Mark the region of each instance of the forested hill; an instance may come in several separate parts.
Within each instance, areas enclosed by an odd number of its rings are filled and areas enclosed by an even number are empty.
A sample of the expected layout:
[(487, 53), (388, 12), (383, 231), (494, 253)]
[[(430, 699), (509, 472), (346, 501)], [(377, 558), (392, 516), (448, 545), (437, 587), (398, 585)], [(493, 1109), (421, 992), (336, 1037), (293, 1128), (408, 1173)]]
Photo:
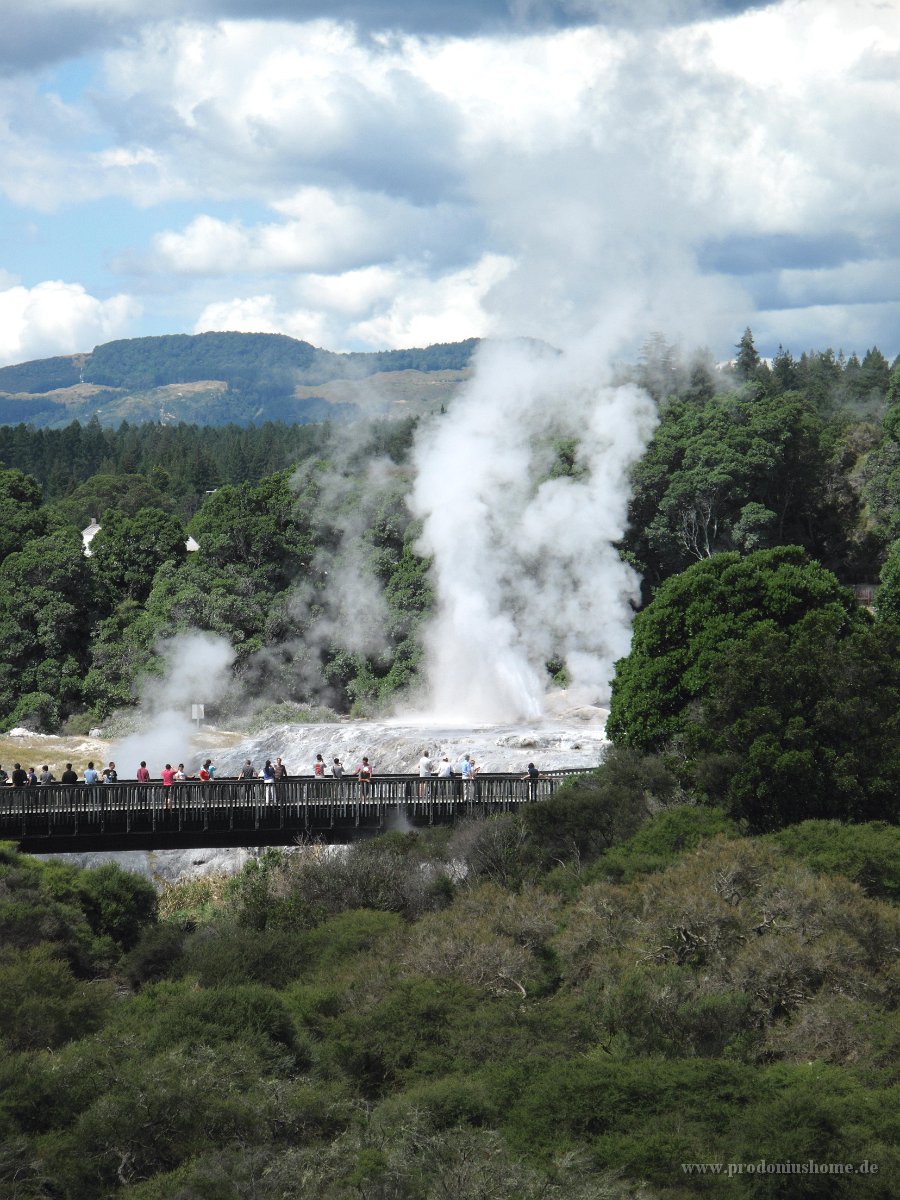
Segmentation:
[(95, 416), (104, 425), (118, 425), (122, 420), (163, 422), (186, 421), (209, 425), (277, 420), (299, 423), (352, 418), (362, 400), (403, 412), (438, 407), (450, 396), (464, 377), (478, 339), (414, 349), (368, 353), (334, 353), (282, 334), (213, 333), (123, 339), (97, 346), (91, 353), (51, 358), (0, 368), (0, 424), (28, 423), (38, 427), (56, 427)]

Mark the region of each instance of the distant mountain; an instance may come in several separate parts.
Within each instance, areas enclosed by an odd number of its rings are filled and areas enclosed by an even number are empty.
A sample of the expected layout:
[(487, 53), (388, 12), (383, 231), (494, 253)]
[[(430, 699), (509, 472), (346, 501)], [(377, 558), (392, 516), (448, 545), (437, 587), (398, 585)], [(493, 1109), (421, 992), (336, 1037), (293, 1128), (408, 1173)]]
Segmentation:
[(298, 423), (351, 419), (361, 410), (404, 413), (432, 410), (449, 399), (468, 375), (470, 360), (479, 339), (406, 350), (340, 354), (320, 349), (306, 342), (276, 334), (208, 333), (118, 340), (98, 346), (90, 354), (56, 357), (0, 368), (0, 424), (28, 423), (40, 427), (56, 427), (96, 416), (102, 424), (184, 421), (209, 425), (277, 420)]

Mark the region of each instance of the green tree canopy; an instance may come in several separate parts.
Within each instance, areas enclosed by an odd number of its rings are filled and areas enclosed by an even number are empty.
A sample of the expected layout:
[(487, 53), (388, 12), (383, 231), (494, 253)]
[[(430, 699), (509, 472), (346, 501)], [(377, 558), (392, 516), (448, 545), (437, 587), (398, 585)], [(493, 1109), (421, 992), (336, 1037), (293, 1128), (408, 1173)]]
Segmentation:
[(86, 480), (72, 491), (70, 495), (56, 504), (56, 510), (69, 522), (81, 529), (94, 519), (103, 524), (111, 511), (127, 516), (135, 516), (141, 509), (152, 508), (167, 512), (172, 510), (172, 500), (148, 481), (144, 476), (132, 474), (97, 474)]
[(847, 630), (864, 620), (851, 594), (830, 572), (809, 559), (801, 547), (791, 546), (756, 552), (743, 557), (733, 552), (710, 557), (665, 581), (650, 604), (636, 617), (630, 655), (617, 664), (607, 731), (613, 740), (651, 753), (660, 751), (675, 739), (683, 738), (690, 724), (697, 719), (697, 705), (710, 695), (722, 663), (754, 626), (765, 623), (776, 629), (788, 628), (812, 610), (833, 609)]
[(29, 540), (46, 531), (46, 515), (41, 508), (43, 499), (40, 487), (34, 479), (18, 470), (11, 470), (0, 468), (0, 561), (13, 551), (20, 548)]
[(181, 521), (173, 515), (155, 508), (143, 507), (130, 517), (112, 509), (106, 516), (102, 526), (91, 542), (92, 563), (101, 589), (115, 603), (127, 598), (142, 600), (149, 595), (157, 569), (165, 562), (182, 563), (186, 556), (186, 534)]
[(13, 725), (36, 714), (42, 725), (53, 729), (62, 711), (80, 696), (82, 676), (89, 651), (89, 637), (94, 608), (93, 580), (78, 532), (71, 528), (31, 540), (0, 563), (0, 644), (4, 664), (0, 676), (0, 711)]

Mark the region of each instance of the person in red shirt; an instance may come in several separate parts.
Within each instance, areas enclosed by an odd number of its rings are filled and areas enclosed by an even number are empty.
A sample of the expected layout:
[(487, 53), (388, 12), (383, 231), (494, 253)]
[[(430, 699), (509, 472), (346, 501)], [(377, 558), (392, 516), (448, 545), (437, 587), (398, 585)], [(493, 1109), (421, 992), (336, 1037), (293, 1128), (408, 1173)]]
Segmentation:
[(165, 794), (165, 809), (171, 809), (171, 790), (175, 778), (176, 772), (168, 762), (165, 767), (161, 772), (161, 777), (164, 789), (166, 789)]
[(136, 774), (137, 782), (146, 783), (150, 782), (150, 774), (145, 761), (142, 760)]

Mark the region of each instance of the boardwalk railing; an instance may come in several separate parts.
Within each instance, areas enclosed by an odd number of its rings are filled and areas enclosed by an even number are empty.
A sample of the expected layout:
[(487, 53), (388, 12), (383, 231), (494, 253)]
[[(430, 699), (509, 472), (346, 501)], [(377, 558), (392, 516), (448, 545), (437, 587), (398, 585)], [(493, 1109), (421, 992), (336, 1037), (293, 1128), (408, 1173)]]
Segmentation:
[(50, 785), (0, 789), (0, 840), (17, 841), (25, 851), (40, 852), (141, 849), (290, 843), (303, 834), (339, 842), (379, 831), (396, 821), (420, 824), (506, 810), (549, 797), (571, 771), (556, 771), (534, 782), (512, 774), (480, 774), (468, 782), (458, 777), (423, 779), (407, 775), (381, 775), (367, 782), (306, 777), (278, 782), (225, 780), (179, 782), (166, 789), (161, 783), (120, 782), (107, 785)]

